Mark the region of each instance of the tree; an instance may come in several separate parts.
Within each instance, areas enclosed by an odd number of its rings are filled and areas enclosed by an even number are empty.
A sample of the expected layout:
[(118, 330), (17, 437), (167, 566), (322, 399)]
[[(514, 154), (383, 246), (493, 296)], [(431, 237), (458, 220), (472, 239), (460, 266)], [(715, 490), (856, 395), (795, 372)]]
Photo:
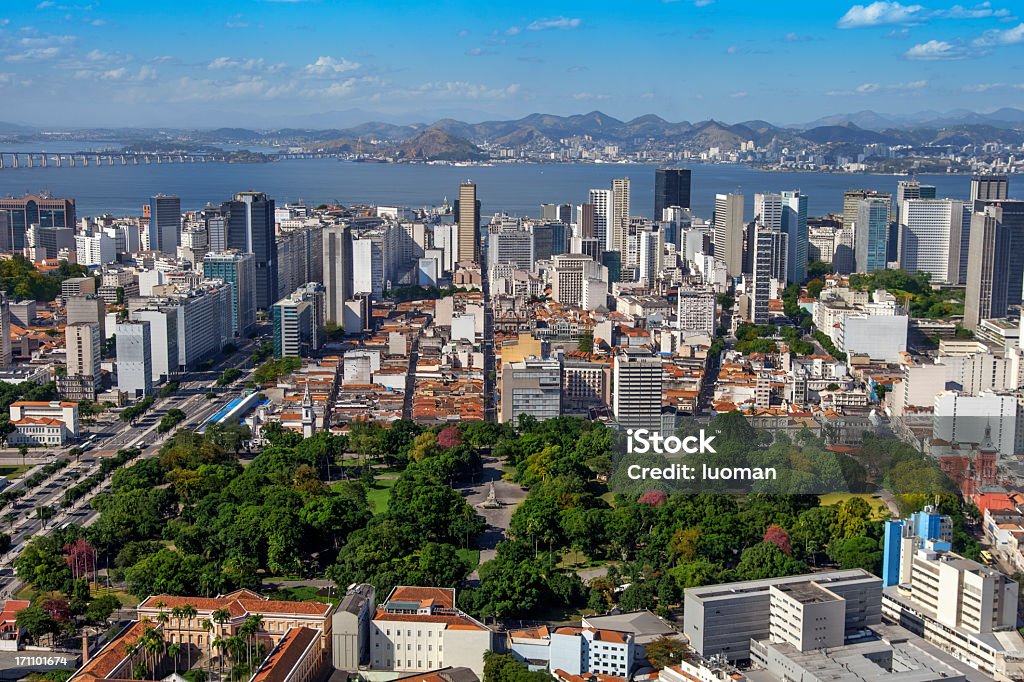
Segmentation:
[(766, 531), (762, 542), (775, 544), (786, 556), (792, 556), (792, 550), (790, 537), (786, 530), (777, 524), (772, 524)]
[(744, 550), (736, 569), (737, 578), (741, 580), (755, 580), (786, 576), (806, 572), (806, 565), (782, 552), (778, 545), (770, 542), (762, 542)]
[(484, 656), (484, 682), (550, 682), (552, 677), (544, 671), (530, 671), (526, 665), (518, 660), (511, 654), (500, 654), (493, 651), (485, 651)]
[(861, 568), (875, 574), (879, 574), (882, 563), (883, 552), (876, 540), (862, 535), (845, 539), (837, 538), (829, 545), (828, 552), (830, 557), (843, 569)]
[(98, 625), (104, 625), (109, 619), (115, 610), (120, 609), (122, 605), (118, 597), (112, 594), (106, 594), (98, 597), (89, 603), (84, 615), (84, 618), (87, 623)]
[(449, 426), (442, 429), (437, 435), (437, 443), (441, 448), (450, 449), (456, 447), (462, 443), (461, 433), (458, 427), (454, 426)]
[(679, 638), (662, 636), (647, 645), (646, 649), (648, 661), (655, 670), (660, 670), (666, 667), (679, 664), (688, 654), (688, 647)]
[(56, 632), (58, 628), (56, 623), (47, 611), (46, 611), (37, 604), (33, 604), (18, 612), (15, 621), (19, 628), (24, 628), (36, 643), (39, 644), (43, 636)]

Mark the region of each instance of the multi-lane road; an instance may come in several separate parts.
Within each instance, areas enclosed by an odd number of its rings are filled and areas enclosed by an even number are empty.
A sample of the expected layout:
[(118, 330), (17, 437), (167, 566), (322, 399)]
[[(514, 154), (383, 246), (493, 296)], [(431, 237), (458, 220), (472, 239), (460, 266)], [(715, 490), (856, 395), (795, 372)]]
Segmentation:
[[(221, 409), (229, 389), (215, 389), (219, 398), (211, 400), (206, 397), (221, 372), (228, 367), (251, 368), (250, 355), (259, 341), (240, 342), (237, 352), (220, 359), (210, 370), (189, 373), (178, 378), (179, 388), (173, 395), (158, 399), (151, 409), (132, 425), (121, 422), (115, 413), (105, 413), (86, 435), (92, 438), (90, 449), (77, 461), (66, 450), (56, 452), (54, 459), (66, 458), (71, 460), (68, 466), (54, 473), (12, 504), (0, 508), (1, 530), (11, 535), (11, 546), (7, 553), (0, 555), (0, 599), (14, 595), (22, 586), (13, 570), (14, 560), (33, 537), (69, 523), (88, 527), (98, 516), (89, 503), (96, 495), (110, 490), (109, 477), (66, 509), (62, 504), (64, 492), (78, 481), (98, 472), (103, 455), (134, 447), (141, 451), (140, 458), (154, 457), (164, 442), (178, 429), (198, 427)], [(157, 430), (161, 417), (172, 408), (181, 409), (187, 416), (184, 422), (167, 434), (159, 434)], [(53, 517), (40, 519), (37, 509), (52, 509)], [(10, 489), (17, 490), (28, 475), (24, 474)], [(12, 513), (18, 516), (12, 523), (7, 523), (6, 517)], [(243, 383), (246, 378), (244, 374), (235, 384)]]

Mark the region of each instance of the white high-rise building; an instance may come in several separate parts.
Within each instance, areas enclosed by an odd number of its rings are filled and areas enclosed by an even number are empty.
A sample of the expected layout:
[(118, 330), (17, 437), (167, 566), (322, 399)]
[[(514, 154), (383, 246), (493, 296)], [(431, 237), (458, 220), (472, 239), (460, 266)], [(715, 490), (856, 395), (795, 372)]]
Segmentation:
[(743, 267), (744, 209), (744, 198), (742, 194), (717, 194), (716, 198), (714, 222), (714, 255), (716, 259), (725, 263), (727, 272), (730, 277), (742, 275)]
[(606, 189), (590, 189), (589, 194), (589, 204), (593, 206), (593, 217), (594, 237), (602, 249), (612, 250), (611, 233), (610, 229), (613, 200), (613, 191)]
[(931, 274), (931, 283), (953, 285), (965, 283), (970, 232), (971, 212), (965, 202), (949, 199), (908, 198), (901, 202), (898, 260), (901, 268), (911, 273), (926, 272)]
[(101, 266), (116, 261), (116, 244), (114, 239), (104, 232), (93, 235), (75, 235), (77, 260), (78, 264), (88, 266)]
[(787, 235), (779, 230), (758, 225), (755, 229), (755, 242), (752, 262), (753, 272), (753, 285), (750, 299), (751, 307), (749, 318), (754, 324), (767, 324), (770, 316), (769, 309), (769, 301), (771, 297), (772, 280), (776, 280), (780, 286), (784, 285), (787, 259)]
[(127, 394), (133, 398), (145, 397), (153, 393), (150, 325), (148, 321), (119, 322), (115, 327), (118, 383), (118, 390)]
[(637, 235), (639, 248), (638, 250), (639, 280), (649, 285), (655, 281), (664, 266), (664, 234), (661, 230), (655, 229), (653, 230), (640, 230)]
[(101, 328), (98, 323), (81, 322), (65, 326), (67, 372), (69, 376), (90, 377), (95, 381), (99, 380), (103, 341)]
[(551, 282), (553, 299), (565, 306), (580, 307), (583, 303), (585, 283), (590, 279), (608, 280), (607, 268), (597, 263), (591, 257), (581, 254), (559, 254), (552, 258)]
[(612, 190), (613, 196), (610, 227), (611, 231), (611, 250), (618, 250), (622, 255), (623, 265), (634, 262), (630, 259), (629, 246), (630, 209), (631, 204), (630, 191), (630, 178), (618, 178), (612, 180)]
[(716, 325), (716, 294), (711, 288), (685, 289), (681, 288), (678, 293), (678, 300), (677, 325), (680, 330), (692, 330), (714, 336)]
[(621, 428), (661, 430), (662, 385), (663, 377), (660, 357), (649, 350), (638, 348), (626, 348), (615, 357), (613, 376), (613, 409), (616, 420)]
[(352, 239), (353, 287), (354, 294), (371, 294), (376, 301), (382, 299), (385, 286), (385, 276), (384, 245), (382, 236), (377, 234), (365, 234), (357, 238)]

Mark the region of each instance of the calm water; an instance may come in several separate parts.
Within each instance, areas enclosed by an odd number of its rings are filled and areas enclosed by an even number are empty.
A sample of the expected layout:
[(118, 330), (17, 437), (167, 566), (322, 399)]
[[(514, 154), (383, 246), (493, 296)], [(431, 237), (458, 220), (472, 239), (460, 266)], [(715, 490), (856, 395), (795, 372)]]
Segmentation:
[[(468, 179), (476, 182), (484, 216), (501, 210), (512, 214), (537, 216), (540, 203), (579, 203), (586, 200), (589, 188), (608, 188), (613, 177), (630, 177), (633, 215), (653, 215), (654, 166), (628, 165), (502, 165), (491, 167), (461, 167), (395, 164), (350, 163), (329, 159), (309, 159), (260, 164), (182, 164), (160, 165), (0, 169), (0, 197), (45, 191), (57, 196), (75, 197), (79, 216), (109, 213), (116, 215), (139, 214), (148, 197), (159, 192), (180, 195), (184, 209), (197, 209), (209, 202), (219, 203), (239, 191), (262, 190), (280, 202), (303, 200), (312, 205), (328, 202), (357, 203), (419, 207), (440, 205), (445, 197), (455, 199), (460, 181)], [(810, 215), (841, 211), (843, 191), (854, 187), (896, 192), (896, 176), (766, 172), (739, 165), (697, 165), (693, 169), (693, 208), (698, 216), (711, 217), (716, 192), (744, 192), (748, 217), (752, 213), (753, 192), (799, 189), (808, 196)], [(937, 185), (939, 197), (968, 198), (970, 176), (921, 175), (922, 183)], [(1011, 178), (1010, 197), (1021, 198), (1024, 179)]]

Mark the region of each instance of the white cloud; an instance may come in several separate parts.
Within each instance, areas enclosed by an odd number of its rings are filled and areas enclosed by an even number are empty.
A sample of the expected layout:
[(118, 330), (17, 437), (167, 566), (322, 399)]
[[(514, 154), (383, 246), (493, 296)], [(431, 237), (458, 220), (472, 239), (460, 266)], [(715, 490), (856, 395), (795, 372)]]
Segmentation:
[(462, 81), (424, 83), (416, 89), (418, 93), (437, 98), (444, 97), (472, 100), (497, 100), (509, 98), (519, 93), (522, 87), (516, 82), (505, 87), (494, 88)]
[(304, 72), (309, 75), (316, 76), (327, 76), (352, 71), (358, 69), (361, 65), (358, 63), (350, 61), (344, 58), (336, 59), (330, 56), (320, 56), (313, 64), (309, 64), (304, 67)]
[(56, 3), (50, 0), (44, 0), (36, 5), (36, 9), (39, 10), (46, 9), (55, 6)]
[(729, 95), (732, 98), (743, 98), (747, 97), (748, 93), (745, 91), (736, 91), (738, 92), (734, 92)]
[(972, 93), (984, 93), (993, 90), (1024, 90), (1024, 83), (1014, 83), (1010, 84), (1004, 83), (983, 83), (964, 86), (962, 91)]
[(4, 60), (9, 63), (40, 61), (50, 60), (57, 57), (61, 52), (61, 48), (57, 47), (48, 47), (46, 48), (33, 48), (20, 53), (17, 53), (6, 56)]
[(826, 96), (841, 96), (845, 97), (856, 96), (860, 96), (883, 92), (888, 93), (903, 93), (920, 90), (925, 88), (929, 85), (927, 80), (917, 80), (919, 81), (903, 82), (888, 84), (882, 84), (874, 82), (869, 82), (861, 84), (850, 90), (834, 90), (826, 92)]
[(538, 19), (528, 25), (527, 29), (533, 31), (552, 29), (566, 30), (579, 28), (582, 24), (581, 18), (569, 18), (562, 16), (550, 18)]
[(1016, 27), (1005, 30), (1001, 30), (995, 29), (987, 31), (980, 37), (974, 41), (974, 45), (981, 47), (1005, 45), (1014, 45), (1024, 43), (1024, 23), (1020, 23)]
[(937, 40), (931, 40), (924, 43), (915, 45), (905, 52), (904, 57), (909, 60), (922, 61), (957, 60), (966, 58), (969, 54), (962, 48), (949, 42)]
[(959, 5), (955, 5), (946, 10), (937, 10), (934, 15), (942, 18), (959, 19), (974, 19), (994, 17), (1006, 17), (1010, 15), (1009, 10), (1003, 9), (994, 9), (990, 2), (984, 2), (972, 7), (966, 7)]
[(867, 5), (853, 5), (837, 23), (837, 28), (846, 29), (885, 25), (910, 23), (920, 18), (924, 8), (920, 5), (903, 5), (898, 2), (877, 1)]
[(212, 70), (235, 69), (246, 71), (260, 71), (268, 73), (275, 73), (284, 69), (288, 65), (281, 63), (271, 64), (267, 64), (263, 58), (240, 59), (231, 57), (222, 56), (214, 59), (207, 64), (207, 69)]
[(601, 94), (596, 94), (588, 92), (578, 92), (571, 95), (572, 99), (577, 101), (592, 100), (606, 100), (611, 98), (607, 95)]
[(522, 31), (521, 27), (517, 26), (512, 26), (505, 30), (505, 35), (511, 36), (518, 35)]

